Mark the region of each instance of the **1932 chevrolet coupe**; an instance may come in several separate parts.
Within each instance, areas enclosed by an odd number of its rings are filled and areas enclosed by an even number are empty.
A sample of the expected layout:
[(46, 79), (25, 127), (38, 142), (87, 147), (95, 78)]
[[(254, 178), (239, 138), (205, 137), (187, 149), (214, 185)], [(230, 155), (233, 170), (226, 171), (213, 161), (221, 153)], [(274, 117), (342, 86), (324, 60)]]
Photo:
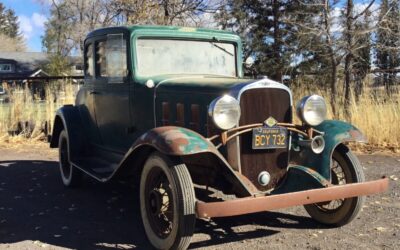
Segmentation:
[[(348, 123), (326, 119), (327, 109), (323, 98), (314, 94), (299, 100), (296, 110), (302, 124), (294, 125), (292, 115), (293, 103), (291, 91), (284, 85), (268, 79), (243, 79), (241, 40), (237, 35), (224, 31), (175, 27), (134, 26), (108, 28), (92, 31), (84, 42), (85, 82), (77, 95), (75, 105), (68, 105), (58, 109), (49, 146), (58, 147), (61, 175), (64, 185), (71, 187), (79, 184), (83, 173), (103, 182), (125, 176), (133, 176), (139, 187), (140, 210), (146, 235), (153, 246), (159, 249), (176, 249), (187, 248), (194, 230), (196, 219), (239, 215), (299, 205), (303, 205), (312, 218), (322, 223), (337, 226), (346, 224), (358, 215), (365, 195), (386, 191), (388, 184), (387, 178), (365, 182), (362, 167), (345, 143), (354, 141), (362, 142), (366, 139), (359, 130)], [(195, 190), (204, 188), (211, 195), (201, 196)]]

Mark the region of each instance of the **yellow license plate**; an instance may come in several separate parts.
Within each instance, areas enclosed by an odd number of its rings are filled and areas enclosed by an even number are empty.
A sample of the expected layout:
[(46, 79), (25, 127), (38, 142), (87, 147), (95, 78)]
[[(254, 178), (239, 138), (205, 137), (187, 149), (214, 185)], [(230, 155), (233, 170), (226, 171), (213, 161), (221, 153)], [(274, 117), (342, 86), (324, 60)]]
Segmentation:
[(276, 127), (268, 128), (264, 127), (261, 127), (253, 129), (252, 146), (253, 149), (268, 149), (281, 148), (285, 148), (287, 147), (288, 135), (287, 129), (283, 127)]

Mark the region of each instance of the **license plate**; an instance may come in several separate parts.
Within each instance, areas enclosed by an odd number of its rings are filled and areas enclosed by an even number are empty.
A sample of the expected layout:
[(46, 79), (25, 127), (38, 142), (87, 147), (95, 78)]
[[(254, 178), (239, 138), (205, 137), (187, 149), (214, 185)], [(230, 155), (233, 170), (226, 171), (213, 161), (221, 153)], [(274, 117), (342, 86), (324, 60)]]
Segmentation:
[(261, 127), (253, 129), (252, 146), (253, 149), (267, 149), (282, 148), (286, 148), (287, 146), (287, 129), (283, 127), (276, 127), (270, 128)]

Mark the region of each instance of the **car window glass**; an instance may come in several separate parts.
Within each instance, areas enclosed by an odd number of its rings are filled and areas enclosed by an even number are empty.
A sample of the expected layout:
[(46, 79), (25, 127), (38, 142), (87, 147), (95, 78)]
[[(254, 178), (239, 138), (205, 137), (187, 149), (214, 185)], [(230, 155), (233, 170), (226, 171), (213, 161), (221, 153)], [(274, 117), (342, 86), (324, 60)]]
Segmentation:
[(108, 77), (107, 67), (106, 48), (106, 41), (98, 41), (100, 42), (96, 42), (96, 67), (98, 70), (99, 76), (104, 77)]
[(86, 47), (85, 62), (85, 75), (88, 76), (92, 76), (94, 75), (93, 68), (93, 48), (92, 44), (90, 44)]
[(109, 78), (109, 82), (121, 82), (126, 75), (127, 71), (127, 61), (126, 46), (126, 42), (124, 38), (123, 39), (123, 34), (111, 34), (107, 36), (106, 48), (107, 68), (107, 73)]
[(235, 46), (231, 43), (208, 41), (180, 40), (166, 39), (140, 38), (136, 42), (137, 49), (138, 75), (145, 77), (167, 74), (209, 74), (234, 77), (236, 76), (236, 57)]

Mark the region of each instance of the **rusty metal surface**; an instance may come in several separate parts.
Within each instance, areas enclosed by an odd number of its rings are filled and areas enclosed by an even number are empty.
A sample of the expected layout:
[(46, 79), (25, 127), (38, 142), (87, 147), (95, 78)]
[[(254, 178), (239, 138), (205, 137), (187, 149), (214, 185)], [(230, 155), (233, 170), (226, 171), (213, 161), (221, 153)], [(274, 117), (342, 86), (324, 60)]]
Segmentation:
[(298, 192), (252, 198), (242, 198), (234, 200), (221, 202), (209, 202), (211, 203), (199, 202), (196, 203), (196, 213), (198, 218), (203, 218), (222, 217), (253, 213), (270, 210), (278, 209), (300, 205), (310, 204), (344, 198), (348, 198), (379, 193), (386, 191), (389, 183), (388, 178), (381, 178), (383, 179), (366, 182), (335, 186)]
[(330, 167), (331, 158), (334, 150), (340, 143), (347, 142), (365, 142), (368, 140), (366, 138), (357, 128), (350, 124), (342, 121), (334, 120), (326, 120), (312, 130), (323, 132), (323, 137), (325, 141), (325, 147), (324, 151), (320, 154), (316, 154), (311, 150), (307, 148), (300, 148), (298, 145), (298, 137), (294, 136), (292, 138), (292, 143), (291, 160), (293, 163), (311, 168), (315, 170), (322, 175), (326, 179), (330, 180), (330, 176), (331, 172)]
[(194, 154), (204, 152), (213, 152), (217, 151), (213, 145), (201, 135), (191, 130), (179, 127), (171, 126), (167, 126), (163, 127), (159, 127), (151, 130), (140, 137), (131, 148), (136, 148), (137, 146), (146, 144), (157, 148), (161, 152), (171, 155), (183, 155)]
[(158, 127), (151, 130), (146, 133), (139, 138), (137, 140), (129, 150), (119, 165), (118, 169), (122, 166), (129, 164), (129, 158), (145, 146), (149, 146), (164, 154), (179, 156), (186, 156), (206, 153), (210, 153), (217, 157), (224, 169), (232, 184), (237, 190), (241, 190), (241, 197), (247, 196), (252, 194), (252, 192), (249, 188), (232, 168), (220, 152), (215, 147), (211, 142), (196, 132), (185, 128), (172, 126), (168, 126), (164, 127)]
[[(287, 171), (289, 154), (288, 148), (284, 148), (256, 150), (252, 149), (252, 133), (245, 133), (240, 135), (240, 158), (241, 172), (260, 190), (265, 191), (275, 187), (285, 175)], [(263, 89), (251, 89), (246, 91), (241, 95), (240, 104), (242, 112), (239, 125), (244, 125), (263, 122), (269, 117), (273, 117), (277, 122), (288, 123), (292, 123), (291, 110), (291, 101), (290, 96), (286, 90), (269, 88)], [(263, 171), (268, 171), (271, 177), (269, 185), (263, 186), (258, 183), (258, 174)]]

